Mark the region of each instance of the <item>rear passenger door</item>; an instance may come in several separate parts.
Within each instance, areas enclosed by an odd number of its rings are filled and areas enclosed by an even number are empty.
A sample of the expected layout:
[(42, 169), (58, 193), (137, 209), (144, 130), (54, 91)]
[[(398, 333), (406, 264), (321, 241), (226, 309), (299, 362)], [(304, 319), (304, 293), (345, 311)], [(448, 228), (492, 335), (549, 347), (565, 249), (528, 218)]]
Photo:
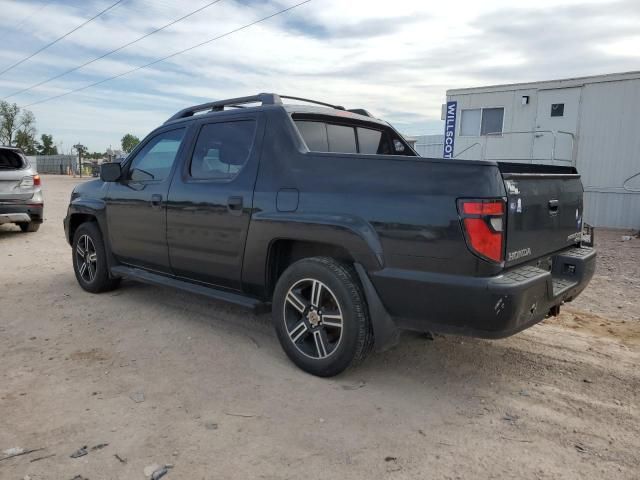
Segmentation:
[(176, 174), (169, 190), (167, 216), (167, 237), (171, 267), (176, 276), (222, 287), (239, 290), (241, 286), (241, 276), (245, 242), (252, 210), (254, 186), (257, 174), (263, 128), (262, 115), (256, 114), (239, 116), (200, 123), (180, 175)]

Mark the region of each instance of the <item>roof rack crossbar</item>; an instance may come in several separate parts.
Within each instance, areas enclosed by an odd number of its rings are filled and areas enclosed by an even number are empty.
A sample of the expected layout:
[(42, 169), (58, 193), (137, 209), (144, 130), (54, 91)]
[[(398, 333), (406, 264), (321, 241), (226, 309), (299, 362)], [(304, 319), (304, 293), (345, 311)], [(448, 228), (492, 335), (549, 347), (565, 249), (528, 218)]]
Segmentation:
[(192, 116), (197, 113), (209, 110), (210, 111), (216, 111), (223, 110), (225, 106), (232, 107), (238, 107), (243, 104), (252, 103), (260, 103), (263, 105), (274, 105), (283, 104), (280, 98), (277, 94), (269, 93), (262, 93), (257, 95), (209, 102), (189, 107), (181, 110), (168, 119), (165, 123), (171, 122), (171, 121)]

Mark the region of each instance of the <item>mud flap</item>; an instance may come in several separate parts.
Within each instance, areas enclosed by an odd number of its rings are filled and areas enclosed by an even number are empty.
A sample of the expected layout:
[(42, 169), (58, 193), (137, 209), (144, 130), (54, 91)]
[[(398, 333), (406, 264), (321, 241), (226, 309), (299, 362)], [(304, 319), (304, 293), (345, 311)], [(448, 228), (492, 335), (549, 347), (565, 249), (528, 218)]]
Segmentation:
[(395, 346), (399, 342), (400, 331), (392, 318), (387, 312), (365, 270), (359, 263), (354, 263), (357, 272), (364, 290), (368, 306), (369, 314), (374, 334), (374, 348), (376, 352), (380, 352), (385, 351)]

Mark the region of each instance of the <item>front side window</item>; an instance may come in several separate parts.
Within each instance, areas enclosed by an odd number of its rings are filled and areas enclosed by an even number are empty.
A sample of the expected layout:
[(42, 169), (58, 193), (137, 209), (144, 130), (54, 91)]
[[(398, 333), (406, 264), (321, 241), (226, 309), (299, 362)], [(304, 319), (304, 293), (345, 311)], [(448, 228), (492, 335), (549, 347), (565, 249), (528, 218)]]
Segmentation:
[(166, 179), (169, 175), (182, 141), (186, 129), (182, 128), (162, 133), (154, 137), (136, 154), (131, 163), (129, 170), (129, 179), (133, 181), (161, 181)]
[(190, 165), (190, 176), (195, 179), (210, 179), (231, 180), (237, 175), (246, 163), (251, 153), (255, 137), (256, 127), (255, 119), (238, 121), (216, 123), (204, 125), (199, 134)]

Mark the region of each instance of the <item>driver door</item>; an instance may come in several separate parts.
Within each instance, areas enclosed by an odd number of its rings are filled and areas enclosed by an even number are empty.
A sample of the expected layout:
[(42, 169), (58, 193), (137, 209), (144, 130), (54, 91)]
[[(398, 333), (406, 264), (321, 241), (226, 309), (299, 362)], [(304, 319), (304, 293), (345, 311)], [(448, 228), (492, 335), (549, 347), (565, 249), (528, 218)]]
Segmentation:
[(123, 170), (122, 179), (110, 185), (106, 201), (106, 215), (110, 242), (113, 253), (120, 262), (164, 273), (171, 273), (166, 235), (166, 203), (169, 186), (175, 167), (181, 156), (187, 127), (161, 131), (148, 139), (131, 155)]

